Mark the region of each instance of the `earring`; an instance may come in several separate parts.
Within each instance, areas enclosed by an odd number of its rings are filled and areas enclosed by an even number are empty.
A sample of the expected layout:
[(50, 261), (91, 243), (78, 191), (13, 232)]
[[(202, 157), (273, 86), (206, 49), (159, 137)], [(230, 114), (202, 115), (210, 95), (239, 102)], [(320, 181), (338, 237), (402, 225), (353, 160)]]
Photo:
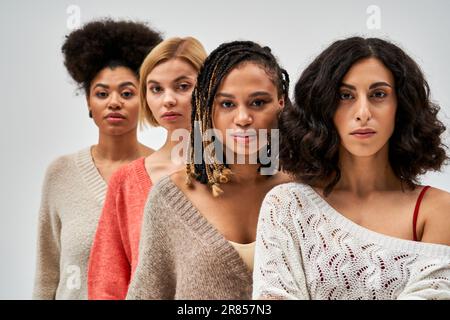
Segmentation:
[(92, 118), (93, 118), (92, 113), (91, 109), (90, 111), (89, 109), (89, 117)]

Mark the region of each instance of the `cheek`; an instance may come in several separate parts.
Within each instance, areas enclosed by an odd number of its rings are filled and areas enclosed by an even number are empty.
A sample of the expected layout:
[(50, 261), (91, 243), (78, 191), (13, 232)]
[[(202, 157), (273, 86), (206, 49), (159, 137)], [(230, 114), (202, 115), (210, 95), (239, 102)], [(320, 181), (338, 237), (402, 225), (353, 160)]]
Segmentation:
[(146, 96), (146, 101), (148, 106), (147, 106), (150, 110), (153, 114), (154, 113), (159, 109), (160, 105), (160, 102), (159, 104), (158, 99), (153, 96), (149, 95)]
[(191, 108), (192, 95), (192, 91), (186, 94), (181, 96), (179, 99), (180, 104), (182, 108), (189, 109)]
[(333, 122), (339, 134), (342, 136), (341, 132), (345, 131), (347, 116), (344, 109), (338, 107), (333, 117)]
[(387, 108), (379, 117), (380, 125), (385, 128), (386, 134), (390, 136), (393, 132), (395, 128), (396, 113), (395, 108)]
[(101, 109), (105, 103), (100, 99), (94, 96), (91, 96), (88, 101), (89, 106), (93, 112), (94, 113), (96, 112), (94, 111)]

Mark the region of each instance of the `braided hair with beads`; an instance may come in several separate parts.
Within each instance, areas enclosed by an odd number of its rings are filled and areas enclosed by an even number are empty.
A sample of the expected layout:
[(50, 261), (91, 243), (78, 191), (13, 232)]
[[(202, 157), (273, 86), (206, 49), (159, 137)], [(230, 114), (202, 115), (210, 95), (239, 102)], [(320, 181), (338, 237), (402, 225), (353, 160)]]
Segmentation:
[(209, 129), (213, 129), (212, 118), (214, 101), (216, 93), (224, 78), (234, 69), (240, 65), (250, 62), (258, 65), (264, 69), (277, 88), (278, 95), (284, 98), (285, 103), (289, 103), (288, 88), (289, 90), (289, 77), (287, 72), (278, 64), (277, 60), (269, 47), (263, 47), (256, 43), (251, 41), (235, 41), (222, 44), (208, 56), (201, 69), (197, 79), (197, 83), (192, 95), (192, 110), (191, 125), (190, 158), (186, 167), (187, 173), (187, 184), (191, 186), (193, 178), (203, 184), (209, 185), (212, 190), (213, 196), (218, 196), (224, 191), (220, 188), (220, 184), (224, 184), (228, 182), (232, 173), (231, 169), (224, 163), (219, 163), (215, 156), (207, 162), (204, 155), (204, 151), (209, 147), (212, 142), (202, 140), (201, 147), (201, 163), (196, 163), (194, 157), (194, 141), (195, 137), (203, 137), (203, 134)]

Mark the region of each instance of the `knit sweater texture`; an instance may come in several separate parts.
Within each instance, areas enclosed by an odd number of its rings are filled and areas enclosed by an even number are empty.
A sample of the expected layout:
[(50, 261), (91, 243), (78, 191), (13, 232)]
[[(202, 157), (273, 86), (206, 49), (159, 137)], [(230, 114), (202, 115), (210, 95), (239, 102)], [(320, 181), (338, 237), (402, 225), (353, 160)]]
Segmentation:
[(214, 226), (207, 221), (169, 177), (164, 177), (152, 188), (145, 208), (140, 241), (138, 265), (130, 284), (127, 299), (250, 299), (252, 290), (252, 275), (238, 253), (233, 247)]
[(143, 212), (152, 183), (145, 167), (145, 158), (140, 158), (117, 170), (110, 179), (104, 207), (101, 215), (90, 256), (88, 278), (88, 293), (89, 299), (115, 300), (120, 299), (125, 299), (131, 277), (137, 265), (138, 257), (139, 242)]
[(38, 226), (37, 257), (33, 299), (87, 299), (87, 266), (92, 242), (104, 201), (107, 186), (94, 164), (89, 147), (74, 154), (60, 157), (51, 163), (47, 170), (43, 186)]
[(290, 183), (276, 186), (266, 196), (261, 209), (258, 225), (254, 272), (254, 298), (264, 297), (286, 299), (379, 299), (383, 300), (402, 299), (450, 299), (450, 246), (412, 241), (392, 237), (375, 232), (361, 226), (346, 218), (329, 205), (314, 189), (307, 185), (298, 183)]

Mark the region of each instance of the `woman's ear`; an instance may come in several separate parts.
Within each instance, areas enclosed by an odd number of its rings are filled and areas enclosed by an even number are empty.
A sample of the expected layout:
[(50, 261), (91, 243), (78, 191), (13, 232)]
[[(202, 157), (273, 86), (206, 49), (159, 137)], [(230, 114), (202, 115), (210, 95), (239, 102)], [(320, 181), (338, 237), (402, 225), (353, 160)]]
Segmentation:
[(88, 109), (88, 113), (90, 118), (93, 118), (92, 113), (92, 111), (90, 105), (89, 98), (86, 94), (85, 98), (86, 96), (86, 102)]
[(282, 98), (280, 98), (278, 102), (280, 107), (280, 111), (284, 108), (285, 104), (285, 100), (282, 96)]

